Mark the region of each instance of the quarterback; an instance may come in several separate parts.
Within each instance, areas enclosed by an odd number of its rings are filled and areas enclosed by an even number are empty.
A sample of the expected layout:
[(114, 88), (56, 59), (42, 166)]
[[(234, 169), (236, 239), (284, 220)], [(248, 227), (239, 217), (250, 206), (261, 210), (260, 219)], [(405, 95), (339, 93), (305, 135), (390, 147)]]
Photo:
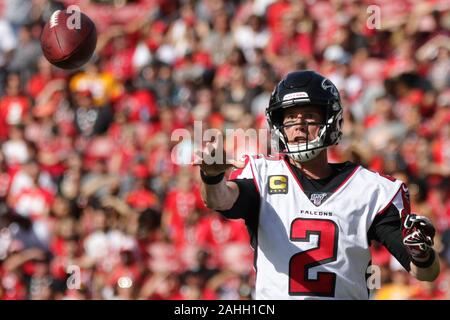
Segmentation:
[[(224, 164), (216, 163), (209, 164), (202, 159), (199, 163), (202, 182), (202, 197), (208, 207), (231, 219), (243, 218), (247, 226), (255, 253), (256, 282), (255, 299), (370, 299), (370, 291), (367, 287), (367, 269), (371, 265), (370, 244), (372, 240), (382, 243), (410, 274), (421, 281), (434, 281), (439, 274), (439, 260), (433, 249), (434, 227), (427, 218), (411, 213), (407, 186), (398, 180), (372, 171), (350, 162), (336, 164), (327, 162), (327, 147), (337, 144), (342, 136), (343, 113), (339, 92), (330, 80), (313, 71), (298, 71), (289, 73), (275, 88), (266, 111), (267, 120), (274, 136), (278, 139), (280, 154), (276, 156), (247, 156), (244, 161), (228, 160)], [(201, 158), (224, 152), (219, 139), (208, 143), (203, 151), (198, 154)], [(224, 178), (225, 170), (235, 167), (228, 180)]]

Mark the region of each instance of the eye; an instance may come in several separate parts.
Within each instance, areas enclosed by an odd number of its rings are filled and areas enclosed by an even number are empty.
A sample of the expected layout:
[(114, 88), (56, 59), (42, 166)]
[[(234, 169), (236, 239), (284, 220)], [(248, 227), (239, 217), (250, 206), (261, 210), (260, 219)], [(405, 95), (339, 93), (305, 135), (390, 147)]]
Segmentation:
[(315, 122), (319, 122), (320, 121), (320, 117), (319, 115), (314, 113), (309, 113), (311, 114), (306, 114), (305, 116), (305, 120), (311, 122), (311, 121)]
[(292, 114), (288, 114), (287, 116), (286, 114), (284, 121), (285, 123), (289, 121), (289, 122), (293, 122), (291, 121), (295, 120), (295, 116)]

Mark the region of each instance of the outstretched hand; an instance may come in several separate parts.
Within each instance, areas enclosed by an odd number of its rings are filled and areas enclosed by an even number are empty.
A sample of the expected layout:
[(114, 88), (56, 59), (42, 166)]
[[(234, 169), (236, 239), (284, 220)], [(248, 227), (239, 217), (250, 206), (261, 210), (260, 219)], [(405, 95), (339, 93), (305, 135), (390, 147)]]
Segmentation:
[(195, 152), (193, 165), (199, 166), (205, 175), (210, 176), (215, 176), (219, 175), (224, 172), (228, 169), (232, 167), (237, 168), (243, 168), (246, 164), (242, 161), (236, 160), (228, 158), (224, 148), (223, 137), (222, 133), (218, 132), (211, 142), (207, 142), (205, 147), (202, 151), (198, 150)]

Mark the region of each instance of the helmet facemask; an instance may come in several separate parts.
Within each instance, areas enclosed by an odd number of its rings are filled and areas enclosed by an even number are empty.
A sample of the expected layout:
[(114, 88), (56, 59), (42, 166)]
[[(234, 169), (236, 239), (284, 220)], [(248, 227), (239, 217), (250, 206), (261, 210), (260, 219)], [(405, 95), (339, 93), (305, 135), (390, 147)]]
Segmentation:
[[(283, 117), (278, 116), (279, 121), (274, 122), (268, 117), (268, 121), (272, 130), (272, 141), (277, 153), (285, 154), (294, 160), (300, 162), (306, 162), (311, 160), (318, 156), (322, 150), (333, 144), (337, 144), (341, 136), (340, 127), (342, 120), (342, 109), (337, 113), (332, 113), (330, 117), (329, 107), (325, 107), (324, 121), (315, 123), (309, 122), (284, 125), (282, 121)], [(289, 142), (284, 128), (298, 125), (305, 126), (306, 137), (306, 141), (298, 142)], [(313, 126), (319, 126), (317, 137), (310, 141), (310, 133), (309, 126)], [(337, 124), (339, 128), (335, 128)], [(282, 110), (277, 111), (282, 113)]]

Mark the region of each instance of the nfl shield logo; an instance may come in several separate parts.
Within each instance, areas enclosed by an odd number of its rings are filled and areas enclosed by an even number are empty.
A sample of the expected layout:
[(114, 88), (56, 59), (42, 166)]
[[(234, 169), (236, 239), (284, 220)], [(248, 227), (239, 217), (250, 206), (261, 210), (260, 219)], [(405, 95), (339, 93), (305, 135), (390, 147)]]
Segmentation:
[(322, 205), (321, 204), (322, 202), (327, 195), (327, 193), (312, 193), (310, 197), (310, 201), (316, 206)]

